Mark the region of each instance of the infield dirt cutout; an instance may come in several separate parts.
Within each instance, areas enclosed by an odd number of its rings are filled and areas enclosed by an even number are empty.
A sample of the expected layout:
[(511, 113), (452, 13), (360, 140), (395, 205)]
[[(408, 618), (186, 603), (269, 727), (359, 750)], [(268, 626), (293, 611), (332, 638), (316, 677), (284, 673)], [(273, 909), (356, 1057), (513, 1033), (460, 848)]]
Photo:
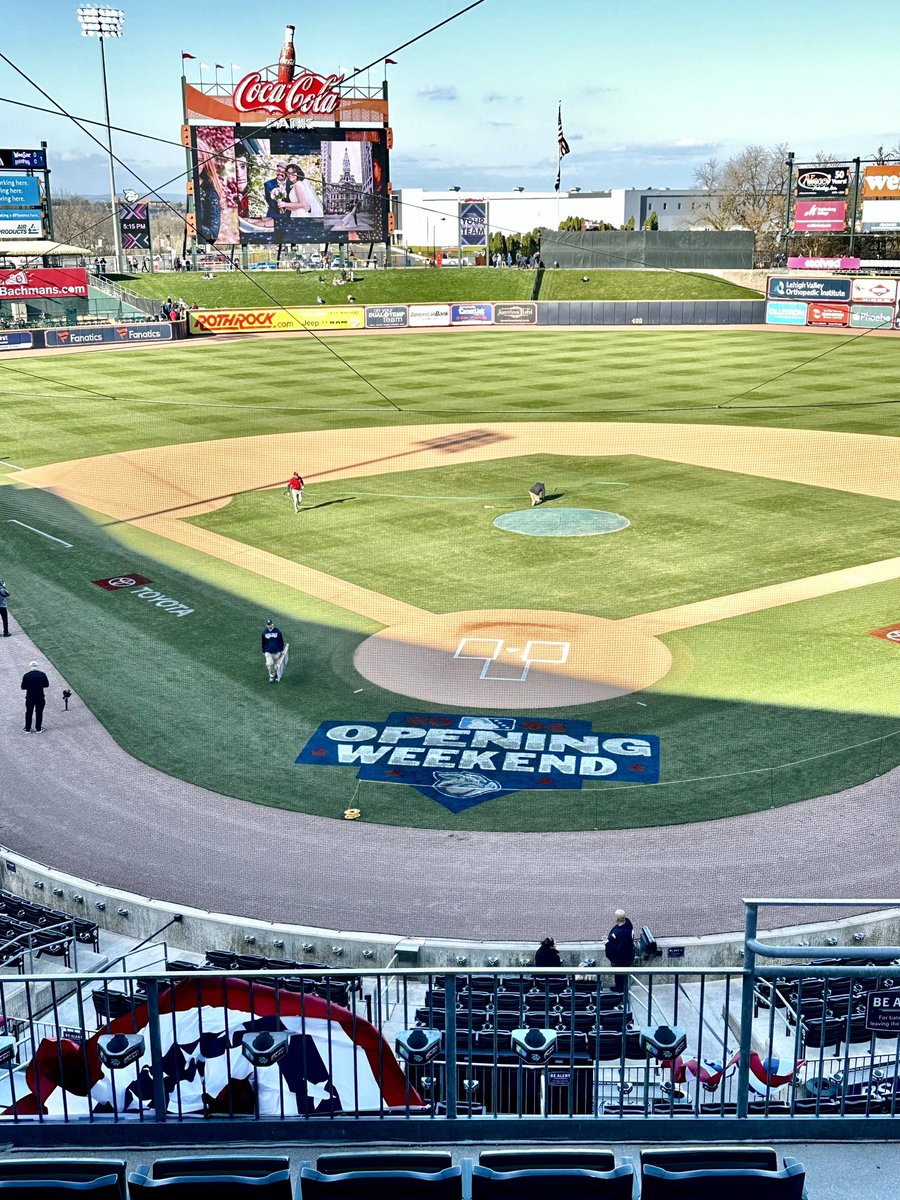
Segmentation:
[(281, 486), (298, 466), (310, 488), (321, 482), (536, 454), (600, 457), (633, 455), (900, 501), (900, 462), (896, 439), (887, 436), (734, 426), (637, 423), (541, 422), (431, 425), (289, 433), (166, 446), (52, 464), (17, 473), (16, 483), (50, 490), (66, 500), (139, 527), (371, 619), (385, 627), (356, 648), (355, 669), (375, 684), (414, 698), (466, 708), (557, 708), (606, 699), (642, 689), (664, 677), (672, 662), (660, 634), (900, 577), (900, 557), (613, 621), (575, 613), (535, 610), (492, 610), (435, 614), (186, 522), (183, 518), (219, 507), (239, 493)]

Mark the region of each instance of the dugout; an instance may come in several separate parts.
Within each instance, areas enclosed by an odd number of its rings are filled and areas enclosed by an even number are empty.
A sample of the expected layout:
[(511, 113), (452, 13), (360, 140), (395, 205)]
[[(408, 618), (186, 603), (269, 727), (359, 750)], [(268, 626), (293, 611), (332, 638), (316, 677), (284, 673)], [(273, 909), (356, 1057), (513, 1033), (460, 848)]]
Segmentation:
[(608, 231), (558, 231), (542, 228), (540, 251), (544, 265), (570, 269), (753, 269), (755, 235), (748, 230)]

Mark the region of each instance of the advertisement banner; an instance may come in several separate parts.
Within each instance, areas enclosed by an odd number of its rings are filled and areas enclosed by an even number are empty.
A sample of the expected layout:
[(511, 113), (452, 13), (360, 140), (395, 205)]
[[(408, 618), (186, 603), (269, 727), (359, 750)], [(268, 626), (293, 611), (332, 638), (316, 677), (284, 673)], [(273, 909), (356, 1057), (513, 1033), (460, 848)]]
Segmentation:
[(798, 201), (795, 206), (795, 214), (794, 227), (798, 232), (839, 232), (844, 230), (846, 223), (847, 201)]
[(407, 307), (403, 305), (385, 305), (379, 306), (365, 307), (366, 328), (399, 328), (405, 327), (409, 325)]
[(808, 307), (807, 324), (812, 325), (841, 326), (848, 326), (850, 322), (850, 306), (846, 304), (831, 304), (811, 303)]
[(173, 340), (173, 332), (171, 322), (124, 324), (112, 326), (73, 327), (62, 329), (47, 329), (44, 334), (46, 347), (68, 348), (87, 345), (106, 344), (150, 343)]
[(789, 269), (821, 270), (859, 270), (861, 263), (861, 259), (853, 257), (814, 257), (792, 256), (787, 258), (787, 265)]
[(851, 296), (851, 301), (872, 304), (893, 304), (897, 298), (897, 280), (888, 278), (857, 278), (852, 281)]
[(32, 298), (49, 298), (88, 297), (87, 271), (83, 268), (22, 268), (15, 270), (0, 270), (0, 300), (24, 300)]
[(425, 327), (448, 326), (450, 322), (450, 306), (446, 304), (413, 304), (408, 306), (409, 322), (410, 327)]
[(815, 166), (813, 167), (799, 167), (796, 179), (796, 196), (801, 197), (847, 196), (851, 181), (851, 168), (847, 166)]
[(0, 152), (0, 167), (7, 169), (38, 170), (46, 170), (47, 166), (46, 153), (45, 149), (10, 149), (2, 148)]
[(39, 238), (43, 237), (42, 220), (42, 214), (40, 209), (0, 209), (0, 238), (12, 239), (31, 238)]
[(863, 174), (863, 185), (862, 192), (863, 200), (878, 198), (900, 198), (900, 166), (894, 165), (873, 165), (865, 168)]
[(460, 242), (463, 247), (485, 247), (487, 243), (487, 203), (483, 201), (460, 201), (459, 206), (459, 230)]
[(32, 348), (33, 344), (33, 337), (31, 331), (15, 331), (11, 332), (0, 333), (0, 351), (28, 349)]
[(150, 238), (149, 207), (146, 202), (137, 202), (119, 201), (119, 216), (123, 250), (127, 251), (138, 250), (149, 251), (151, 247)]
[(364, 329), (366, 324), (365, 311), (362, 306), (322, 306), (318, 307), (291, 307), (279, 309), (237, 309), (201, 310), (189, 312), (189, 324), (191, 333), (261, 333), (312, 330), (319, 331), (357, 329)]
[(878, 328), (889, 329), (893, 328), (894, 310), (891, 305), (870, 305), (853, 305), (850, 314), (850, 326), (854, 328)]
[(789, 325), (806, 325), (807, 320), (808, 306), (804, 302), (768, 301), (766, 308), (766, 323)]
[[(230, 124), (265, 124), (284, 108), (289, 110), (296, 101), (303, 102), (310, 93), (294, 95), (273, 91), (263, 97), (266, 83), (256, 72), (241, 79), (235, 88), (237, 100), (243, 107), (238, 107), (234, 95), (206, 92), (191, 84), (186, 84), (184, 95), (186, 115), (190, 123), (215, 121)], [(318, 125), (340, 121), (343, 126), (357, 122), (386, 125), (388, 121), (388, 101), (384, 99), (380, 87), (377, 95), (353, 94), (356, 89), (351, 88), (348, 94), (341, 96), (336, 108), (330, 113), (321, 111), (323, 103), (330, 103), (330, 97), (319, 103), (319, 111), (307, 115)], [(340, 76), (323, 77), (317, 74), (315, 81), (324, 80), (329, 88), (339, 87)]]
[(884, 639), (892, 642), (895, 644), (900, 644), (900, 624), (895, 623), (891, 625), (874, 630), (868, 631), (869, 635)]
[(7, 207), (32, 208), (39, 208), (41, 202), (39, 182), (36, 177), (27, 175), (18, 175), (0, 174), (0, 206)]
[(450, 305), (450, 316), (451, 324), (491, 324), (493, 317), (491, 303), (458, 303)]
[(891, 231), (900, 229), (900, 198), (894, 199), (864, 200), (862, 206), (862, 227), (864, 231)]
[(768, 296), (772, 299), (823, 300), (834, 301), (849, 301), (851, 292), (851, 283), (850, 279), (834, 278), (770, 277), (768, 281)]
[(537, 305), (533, 302), (499, 302), (494, 304), (494, 324), (535, 324), (537, 320)]

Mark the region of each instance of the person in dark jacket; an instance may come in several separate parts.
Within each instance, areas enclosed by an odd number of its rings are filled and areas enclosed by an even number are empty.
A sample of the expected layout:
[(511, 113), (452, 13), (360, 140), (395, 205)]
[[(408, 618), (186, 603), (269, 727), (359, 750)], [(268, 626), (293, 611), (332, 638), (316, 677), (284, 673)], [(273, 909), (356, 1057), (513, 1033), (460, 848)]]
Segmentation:
[(561, 959), (553, 938), (548, 936), (542, 941), (535, 954), (534, 965), (538, 967), (556, 967), (561, 966)]
[(4, 581), (0, 579), (0, 622), (2, 622), (3, 631), (2, 636), (9, 637), (7, 600), (10, 594)]
[(282, 633), (275, 625), (273, 619), (268, 619), (261, 637), (261, 645), (264, 656), (270, 683), (277, 683), (278, 669), (281, 657), (285, 649), (285, 643)]
[(39, 669), (39, 665), (36, 661), (29, 662), (29, 669), (23, 676), (20, 688), (25, 691), (25, 721), (24, 732), (31, 732), (32, 722), (34, 716), (36, 732), (42, 732), (42, 718), (45, 705), (45, 691), (49, 686), (49, 681), (45, 673)]
[[(616, 923), (609, 932), (605, 946), (605, 955), (612, 966), (620, 968), (632, 966), (635, 959), (635, 953), (633, 927), (624, 910), (618, 908), (615, 912)], [(614, 979), (614, 991), (625, 993), (627, 981), (627, 974), (615, 974)]]

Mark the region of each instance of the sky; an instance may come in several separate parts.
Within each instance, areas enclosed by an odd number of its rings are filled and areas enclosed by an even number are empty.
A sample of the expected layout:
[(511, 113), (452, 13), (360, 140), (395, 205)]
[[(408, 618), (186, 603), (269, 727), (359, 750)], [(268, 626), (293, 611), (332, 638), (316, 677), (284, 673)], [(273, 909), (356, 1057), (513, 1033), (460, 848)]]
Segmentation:
[[(566, 0), (557, 6), (538, 0), (484, 0), (480, 5), (397, 54), (388, 74), (394, 144), (390, 172), (394, 187), (551, 190), (555, 179), (557, 104), (571, 150), (562, 167), (562, 188), (690, 187), (697, 167), (711, 157), (724, 160), (747, 144), (787, 144), (801, 161), (820, 151), (864, 159), (900, 142), (900, 124), (889, 61), (877, 48), (898, 44), (900, 7), (895, 0), (867, 0), (863, 20), (845, 0), (756, 0), (753, 5), (731, 6), (719, 0), (646, 0), (630, 6), (603, 0)], [(199, 62), (226, 64), (220, 80), (237, 77), (276, 61), (287, 22), (296, 25), (297, 62), (323, 74), (362, 67), (465, 7), (469, 0), (341, 0), (337, 3), (275, 0), (259, 7), (244, 0), (196, 0), (170, 5), (155, 0), (121, 0), (126, 16), (123, 39), (106, 43), (112, 124), (177, 143), (181, 121), (181, 53), (193, 53)], [(1, 53), (71, 114), (102, 121), (103, 99), (98, 43), (80, 35), (74, 0), (33, 0), (29, 6), (3, 0)], [(106, 154), (65, 117), (36, 113), (8, 101), (54, 106), (0, 58), (0, 145), (26, 149), (47, 141), (53, 191), (108, 195)], [(115, 132), (114, 151), (147, 183), (169, 197), (183, 197), (184, 152), (177, 146)], [(117, 168), (117, 186), (144, 187)], [(380, 64), (367, 75), (372, 86), (381, 81)]]

